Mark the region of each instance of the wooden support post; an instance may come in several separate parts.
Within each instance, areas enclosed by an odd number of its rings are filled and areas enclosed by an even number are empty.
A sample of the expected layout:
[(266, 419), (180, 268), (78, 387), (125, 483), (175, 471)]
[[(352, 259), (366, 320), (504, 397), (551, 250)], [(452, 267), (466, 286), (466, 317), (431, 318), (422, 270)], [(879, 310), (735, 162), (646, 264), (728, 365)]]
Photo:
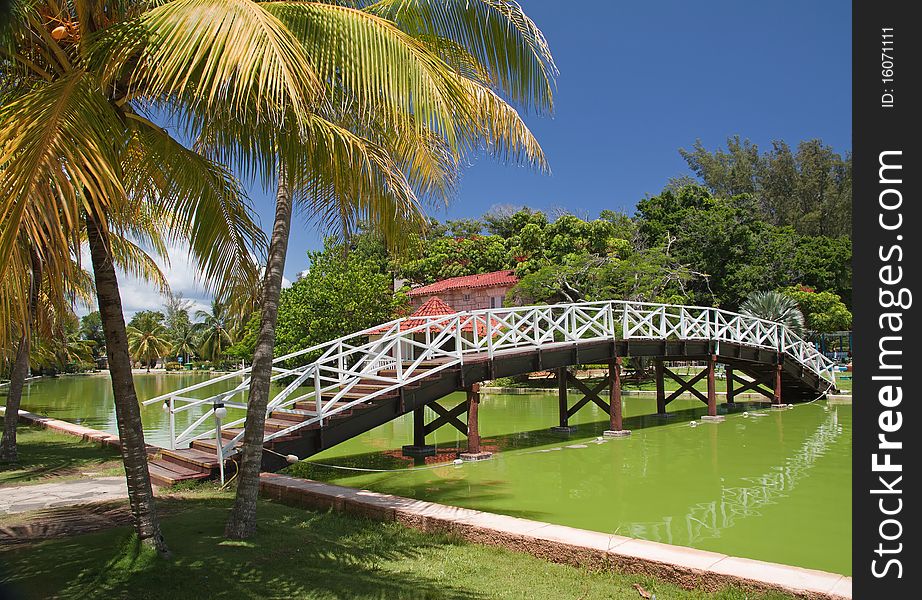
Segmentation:
[(783, 368), (781, 355), (780, 357), (779, 355), (775, 369), (774, 388), (772, 403), (776, 406), (780, 406), (782, 402), (782, 372)]
[(425, 446), (425, 409), (423, 406), (413, 410), (413, 434), (414, 438), (413, 443), (414, 446), (422, 447)]
[(716, 354), (711, 354), (707, 362), (707, 401), (708, 411), (706, 416), (702, 416), (702, 420), (707, 421), (723, 421), (726, 417), (717, 415), (716, 390), (716, 380), (715, 375), (717, 360)]
[(734, 376), (734, 372), (732, 367), (728, 365), (725, 369), (727, 396), (727, 404), (731, 406), (735, 405)]
[(568, 375), (566, 367), (557, 368), (559, 422), (558, 426), (552, 427), (551, 430), (555, 432), (565, 433), (569, 433), (574, 429), (569, 426), (568, 419), (569, 415), (568, 404)]
[(622, 361), (621, 357), (616, 357), (614, 360), (609, 362), (609, 403), (610, 429), (602, 434), (607, 437), (621, 437), (630, 435), (630, 431), (623, 428), (622, 400), (621, 389), (621, 367)]
[(656, 392), (657, 416), (667, 416), (665, 395), (664, 374), (664, 368), (663, 361), (659, 359), (654, 359)]
[(461, 459), (467, 461), (472, 461), (483, 460), (492, 456), (492, 453), (482, 451), (480, 438), (478, 417), (480, 400), (479, 384), (472, 384), (467, 391), (467, 411), (468, 421), (467, 425), (468, 437), (468, 447), (467, 452), (459, 454)]
[(436, 455), (436, 449), (434, 445), (427, 445), (425, 442), (426, 433), (425, 414), (425, 407), (421, 406), (413, 410), (413, 445), (404, 445), (401, 452), (406, 456), (413, 456), (415, 457)]
[(707, 388), (708, 410), (708, 415), (713, 417), (717, 415), (716, 404), (716, 383), (715, 379), (716, 355), (712, 354), (708, 361), (707, 370)]
[(468, 453), (480, 453), (480, 439), (478, 417), (478, 410), (480, 399), (479, 384), (474, 384), (467, 390), (468, 414)]

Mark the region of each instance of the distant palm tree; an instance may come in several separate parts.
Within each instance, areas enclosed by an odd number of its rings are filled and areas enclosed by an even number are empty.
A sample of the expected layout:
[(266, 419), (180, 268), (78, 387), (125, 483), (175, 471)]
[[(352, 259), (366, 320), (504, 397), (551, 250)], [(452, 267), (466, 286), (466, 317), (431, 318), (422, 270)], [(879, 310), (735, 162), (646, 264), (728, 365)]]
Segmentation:
[(199, 349), (200, 353), (203, 357), (213, 361), (219, 360), (225, 348), (233, 343), (233, 330), (226, 305), (220, 301), (214, 300), (210, 310), (198, 310), (195, 318), (203, 320), (195, 325), (202, 335)]
[(147, 372), (150, 372), (151, 364), (156, 362), (158, 358), (168, 353), (172, 347), (166, 328), (161, 323), (150, 320), (145, 320), (140, 323), (140, 327), (128, 326), (127, 330), (130, 354), (136, 360), (146, 362)]
[(803, 333), (805, 328), (805, 319), (796, 301), (780, 292), (772, 291), (752, 292), (740, 308), (740, 312), (743, 314), (781, 323), (799, 335)]
[(171, 352), (178, 357), (182, 357), (185, 363), (190, 362), (198, 346), (198, 334), (194, 326), (189, 324), (182, 324), (171, 331), (172, 347)]

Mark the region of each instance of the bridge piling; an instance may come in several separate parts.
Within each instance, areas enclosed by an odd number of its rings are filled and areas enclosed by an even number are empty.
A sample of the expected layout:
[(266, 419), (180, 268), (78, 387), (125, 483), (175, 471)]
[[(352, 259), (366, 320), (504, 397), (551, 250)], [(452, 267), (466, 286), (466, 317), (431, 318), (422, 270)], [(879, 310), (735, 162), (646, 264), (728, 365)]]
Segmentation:
[(467, 461), (474, 461), (483, 460), (491, 457), (492, 453), (483, 451), (481, 447), (481, 440), (479, 432), (479, 420), (480, 388), (479, 384), (472, 384), (467, 390), (467, 413), (468, 447), (467, 452), (458, 454), (460, 459)]
[(426, 433), (425, 414), (425, 407), (422, 406), (413, 410), (413, 445), (403, 445), (402, 450), (403, 455), (415, 457), (426, 456), (431, 456), (436, 454), (436, 449), (434, 445), (427, 445), (425, 442)]
[(713, 421), (723, 421), (725, 417), (717, 415), (716, 390), (716, 372), (717, 358), (716, 354), (711, 354), (708, 359), (706, 368), (707, 372), (707, 415), (702, 417), (702, 420)]
[(602, 433), (606, 437), (622, 437), (630, 435), (632, 431), (623, 429), (623, 413), (621, 387), (621, 367), (622, 361), (621, 357), (617, 357), (609, 363), (609, 399), (610, 429)]
[(783, 366), (782, 362), (783, 358), (781, 355), (778, 355), (775, 367), (774, 388), (772, 402), (773, 406), (780, 406), (782, 403), (782, 376)]
[(733, 407), (737, 404), (735, 402), (734, 379), (734, 372), (731, 366), (727, 365), (725, 369), (726, 384), (727, 388), (726, 395), (728, 407)]
[(657, 411), (656, 416), (661, 417), (668, 417), (666, 406), (664, 374), (664, 362), (660, 359), (654, 359), (654, 367), (656, 390), (656, 399)]
[(575, 429), (569, 425), (568, 418), (568, 375), (566, 366), (556, 369), (558, 384), (558, 400), (559, 422), (558, 426), (552, 427), (551, 430), (557, 433), (570, 433)]

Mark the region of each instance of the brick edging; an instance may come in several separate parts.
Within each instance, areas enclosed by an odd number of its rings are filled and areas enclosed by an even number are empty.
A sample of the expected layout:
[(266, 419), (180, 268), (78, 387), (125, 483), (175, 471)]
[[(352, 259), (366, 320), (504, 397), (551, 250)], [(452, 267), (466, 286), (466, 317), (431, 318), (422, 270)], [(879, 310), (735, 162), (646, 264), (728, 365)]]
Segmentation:
[(851, 600), (851, 577), (797, 567), (733, 557), (712, 552), (607, 534), (502, 515), (438, 504), (270, 473), (262, 473), (259, 490), (264, 497), (295, 507), (324, 510), (329, 509), (382, 521), (395, 521), (422, 531), (453, 533), (471, 542), (496, 546), (523, 552), (554, 562), (583, 567), (655, 576), (689, 589), (696, 588), (712, 592), (732, 584), (759, 591), (780, 591), (812, 600)]
[[(19, 419), (23, 422), (28, 424), (79, 438), (85, 441), (120, 449), (122, 444), (118, 435), (117, 435), (61, 420), (35, 414), (24, 410), (19, 410)], [(146, 449), (149, 454), (159, 452), (161, 448), (147, 444)], [(5, 415), (5, 408), (0, 407), (0, 415)]]

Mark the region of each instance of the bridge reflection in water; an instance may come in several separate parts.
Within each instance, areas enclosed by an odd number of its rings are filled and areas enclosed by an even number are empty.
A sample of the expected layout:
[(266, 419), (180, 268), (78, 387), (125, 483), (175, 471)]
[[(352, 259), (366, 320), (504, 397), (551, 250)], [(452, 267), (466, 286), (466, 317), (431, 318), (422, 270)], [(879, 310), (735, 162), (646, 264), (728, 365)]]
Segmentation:
[[(832, 409), (812, 434), (780, 465), (761, 475), (742, 478), (751, 485), (722, 487), (718, 499), (692, 504), (683, 515), (667, 516), (658, 521), (624, 523), (615, 529), (617, 534), (668, 543), (697, 546), (705, 539), (720, 537), (722, 532), (735, 526), (739, 519), (761, 516), (761, 509), (775, 504), (792, 493), (800, 481), (806, 478), (813, 467), (843, 435), (845, 429), (838, 423), (838, 410)], [(682, 528), (681, 535), (675, 534), (678, 527)], [(753, 420), (764, 417), (751, 416)], [(779, 418), (778, 428), (783, 427)]]

